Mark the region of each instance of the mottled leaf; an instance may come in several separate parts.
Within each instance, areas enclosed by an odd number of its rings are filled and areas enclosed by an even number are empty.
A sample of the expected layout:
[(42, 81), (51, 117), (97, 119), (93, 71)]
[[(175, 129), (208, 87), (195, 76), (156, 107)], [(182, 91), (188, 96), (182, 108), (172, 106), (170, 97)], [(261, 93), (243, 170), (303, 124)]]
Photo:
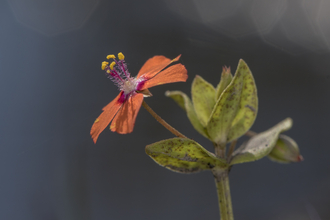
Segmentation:
[(246, 63), (242, 60), (240, 60), (234, 77), (231, 82), (222, 93), (214, 108), (206, 128), (209, 136), (214, 143), (221, 144), (226, 143), (238, 138), (248, 131), (254, 122), (257, 114), (258, 106), (258, 101), (256, 87), (253, 76)]
[(275, 146), (269, 154), (268, 157), (273, 161), (281, 163), (299, 162), (303, 160), (303, 158), (300, 154), (299, 148), (297, 144), (291, 137), (281, 134), (278, 139), (275, 145)]
[(209, 119), (211, 113), (213, 109), (215, 102), (215, 90), (213, 86), (201, 77), (197, 75), (194, 80), (192, 84), (191, 95), (192, 93), (192, 100), (195, 111), (199, 120), (204, 127), (205, 127)]
[(205, 137), (208, 138), (206, 131), (206, 130), (202, 125), (198, 119), (194, 108), (188, 96), (184, 93), (180, 91), (166, 91), (165, 95), (172, 98), (182, 109), (186, 111), (188, 117), (191, 123), (196, 130)]
[(215, 100), (217, 101), (219, 98), (221, 94), (230, 83), (233, 77), (231, 73), (230, 68), (224, 67), (223, 66), (223, 70), (221, 75), (221, 79), (216, 89), (216, 93)]
[(192, 173), (201, 171), (211, 169), (216, 166), (222, 167), (226, 167), (227, 165), (226, 161), (218, 158), (213, 154), (209, 152), (201, 146), (196, 142), (190, 139), (180, 138), (174, 138), (170, 139), (164, 140), (146, 146), (146, 152), (155, 162), (164, 167), (173, 171), (183, 173)]
[(281, 132), (285, 131), (291, 128), (292, 124), (292, 118), (287, 118), (273, 127), (268, 130), (258, 134), (252, 137), (234, 152), (230, 165), (247, 162), (254, 161), (262, 158), (268, 155), (272, 150), (276, 143)]

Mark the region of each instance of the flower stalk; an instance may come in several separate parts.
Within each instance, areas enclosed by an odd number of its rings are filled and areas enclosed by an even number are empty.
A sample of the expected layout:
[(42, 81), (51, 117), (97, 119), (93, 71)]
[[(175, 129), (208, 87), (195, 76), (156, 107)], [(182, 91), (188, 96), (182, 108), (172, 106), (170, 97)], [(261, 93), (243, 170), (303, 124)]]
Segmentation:
[(168, 130), (173, 134), (178, 137), (184, 138), (188, 138), (186, 136), (182, 134), (170, 125), (158, 115), (157, 115), (145, 101), (144, 102), (143, 100), (142, 105), (154, 118)]

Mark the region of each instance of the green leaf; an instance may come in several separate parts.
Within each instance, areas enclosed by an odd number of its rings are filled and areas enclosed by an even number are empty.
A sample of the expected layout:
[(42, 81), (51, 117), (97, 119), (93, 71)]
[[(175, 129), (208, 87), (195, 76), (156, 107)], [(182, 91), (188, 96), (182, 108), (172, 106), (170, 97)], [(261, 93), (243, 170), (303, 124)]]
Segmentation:
[(196, 130), (205, 137), (208, 138), (206, 131), (206, 130), (202, 125), (198, 119), (194, 108), (188, 96), (184, 93), (180, 91), (166, 91), (165, 95), (172, 98), (182, 109), (186, 111), (188, 117), (191, 123)]
[(199, 171), (212, 169), (214, 167), (226, 167), (227, 165), (226, 160), (222, 159), (216, 157), (201, 146), (196, 142), (190, 139), (180, 138), (174, 138), (170, 139), (164, 140), (146, 146), (146, 152), (155, 162), (164, 167), (173, 171), (183, 173), (194, 173)]
[(299, 162), (303, 160), (303, 158), (300, 154), (299, 148), (297, 144), (291, 137), (281, 134), (278, 139), (274, 147), (268, 156), (270, 160), (281, 163)]
[(248, 131), (254, 122), (257, 114), (258, 106), (258, 100), (256, 87), (253, 76), (246, 63), (242, 60), (240, 60), (234, 77), (231, 82), (222, 93), (214, 108), (209, 121), (206, 127), (207, 128), (207, 132), (212, 141), (218, 144), (221, 144), (229, 142), (238, 138)]
[(233, 77), (231, 73), (230, 68), (224, 67), (223, 66), (223, 71), (222, 71), (220, 83), (218, 85), (216, 89), (216, 93), (215, 100), (217, 101), (219, 98), (221, 94), (230, 83)]
[(252, 137), (234, 152), (230, 165), (247, 162), (254, 161), (262, 158), (268, 155), (272, 150), (276, 143), (281, 132), (288, 130), (292, 127), (292, 118), (287, 118), (273, 127), (267, 130)]
[(215, 102), (214, 98), (215, 96), (215, 88), (201, 77), (197, 75), (196, 76), (192, 84), (191, 95), (192, 93), (192, 100), (195, 111), (199, 120), (204, 127), (206, 126), (214, 106)]

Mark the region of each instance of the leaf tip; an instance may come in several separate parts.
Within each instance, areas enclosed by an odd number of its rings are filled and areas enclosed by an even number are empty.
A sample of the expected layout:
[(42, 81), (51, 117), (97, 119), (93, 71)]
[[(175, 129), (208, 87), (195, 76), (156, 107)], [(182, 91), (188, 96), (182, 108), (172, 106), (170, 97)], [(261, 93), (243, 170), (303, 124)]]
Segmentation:
[(201, 80), (203, 78), (199, 75), (196, 75), (193, 81), (193, 84), (196, 83), (197, 80)]
[(291, 128), (293, 124), (293, 122), (292, 118), (289, 117), (285, 119), (285, 123), (287, 128), (287, 130)]
[(240, 58), (239, 63), (243, 63), (246, 64), (246, 63), (242, 58), (241, 60)]
[(304, 159), (302, 155), (299, 155), (297, 158), (297, 162), (301, 162), (305, 160)]

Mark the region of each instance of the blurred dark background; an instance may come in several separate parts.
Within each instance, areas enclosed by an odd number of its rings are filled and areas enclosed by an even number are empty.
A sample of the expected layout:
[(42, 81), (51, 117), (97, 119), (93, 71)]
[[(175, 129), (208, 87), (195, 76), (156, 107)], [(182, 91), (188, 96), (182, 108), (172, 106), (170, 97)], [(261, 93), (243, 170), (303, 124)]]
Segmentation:
[(123, 136), (105, 129), (95, 146), (89, 134), (90, 128), (103, 107), (118, 94), (118, 90), (99, 67), (107, 54), (125, 53), (130, 72), (135, 75), (146, 60), (155, 55), (164, 55), (170, 59), (182, 53), (181, 62), (187, 67), (189, 76), (187, 83), (175, 83), (152, 88), (153, 97), (146, 99), (147, 103), (160, 115), (181, 132), (197, 141), (207, 149), (212, 150), (212, 145), (192, 128), (184, 112), (170, 99), (164, 96), (165, 90), (180, 90), (190, 95), (191, 82), (197, 73), (216, 87), (224, 64), (235, 70), (239, 59), (244, 59), (252, 71), (257, 84), (259, 100), (259, 114), (251, 130), (259, 132), (267, 129), (289, 116), (294, 120), (294, 127), (286, 133), (297, 141), (306, 161), (300, 163), (285, 165), (274, 163), (266, 158), (256, 162), (235, 165), (230, 174), (230, 180), (235, 220), (323, 220), (330, 219), (330, 159), (329, 137), (330, 49), (330, 2), (323, 0), (230, 0), (200, 0), (128, 1), (92, 0), (9, 0), (0, 2), (0, 173), (0, 220), (52, 220), (155, 219), (159, 220), (178, 219), (220, 219), (213, 177), (210, 172), (187, 175), (174, 173), (155, 164), (144, 152), (145, 145), (174, 136), (159, 124), (141, 107), (133, 133)]

